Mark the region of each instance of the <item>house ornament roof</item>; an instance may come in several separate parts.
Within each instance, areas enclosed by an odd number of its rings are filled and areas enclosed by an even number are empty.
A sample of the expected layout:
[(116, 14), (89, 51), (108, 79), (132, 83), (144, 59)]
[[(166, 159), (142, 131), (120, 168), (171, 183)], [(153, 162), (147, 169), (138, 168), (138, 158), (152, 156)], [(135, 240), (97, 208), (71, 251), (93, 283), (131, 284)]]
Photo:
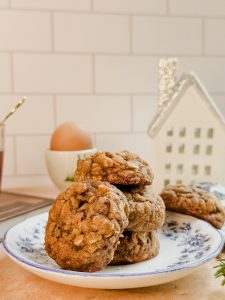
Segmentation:
[(195, 74), (191, 72), (192, 73), (187, 73), (183, 74), (177, 82), (174, 87), (174, 92), (171, 96), (171, 99), (160, 109), (158, 111), (151, 122), (148, 129), (148, 134), (152, 137), (154, 137), (160, 129), (164, 122), (178, 102), (181, 100), (182, 96), (186, 91), (189, 86), (194, 85), (195, 85), (200, 94), (210, 108), (212, 112), (220, 121), (224, 127), (225, 130), (225, 120), (215, 103), (211, 97), (208, 93), (203, 85)]

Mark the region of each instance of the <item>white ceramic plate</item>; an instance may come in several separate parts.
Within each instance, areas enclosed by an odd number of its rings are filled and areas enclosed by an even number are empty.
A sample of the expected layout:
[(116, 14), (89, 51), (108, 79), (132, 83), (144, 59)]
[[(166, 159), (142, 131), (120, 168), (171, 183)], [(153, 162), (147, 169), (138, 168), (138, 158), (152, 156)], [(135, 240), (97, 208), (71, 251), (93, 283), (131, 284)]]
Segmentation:
[[(225, 240), (225, 223), (221, 229), (221, 232)], [(224, 209), (225, 209), (225, 199), (220, 201), (222, 202), (221, 203)]]
[(172, 212), (168, 212), (165, 225), (158, 233), (160, 244), (160, 252), (158, 256), (153, 259), (138, 263), (129, 265), (117, 266), (109, 266), (105, 269), (96, 273), (76, 272), (61, 269), (46, 253), (44, 249), (44, 232), (47, 219), (47, 213), (40, 214), (27, 219), (11, 228), (5, 235), (3, 244), (7, 254), (17, 263), (29, 271), (50, 280), (70, 285), (92, 288), (117, 289), (142, 287), (147, 286), (156, 285), (172, 281), (185, 276), (217, 255), (223, 247), (223, 239), (220, 232), (207, 223), (193, 217)]

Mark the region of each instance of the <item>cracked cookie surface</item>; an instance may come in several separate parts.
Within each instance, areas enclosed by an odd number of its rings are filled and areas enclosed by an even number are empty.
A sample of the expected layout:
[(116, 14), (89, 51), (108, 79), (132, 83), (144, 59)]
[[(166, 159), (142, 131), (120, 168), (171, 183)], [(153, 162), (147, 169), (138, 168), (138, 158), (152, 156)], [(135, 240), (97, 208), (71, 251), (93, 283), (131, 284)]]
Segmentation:
[(106, 181), (112, 184), (135, 185), (139, 184), (142, 185), (151, 184), (153, 180), (153, 174), (151, 169), (147, 162), (143, 160), (137, 155), (126, 151), (114, 153), (110, 152), (98, 152), (92, 155), (86, 156), (78, 161), (74, 181)]
[(167, 185), (162, 191), (160, 195), (163, 199), (167, 209), (175, 211), (182, 213), (191, 215), (204, 220), (210, 223), (217, 228), (221, 228), (225, 221), (225, 212), (223, 208), (216, 197), (211, 193), (198, 188), (193, 187), (184, 185)]
[(164, 222), (165, 218), (165, 207), (164, 202), (160, 196), (153, 193), (150, 186), (117, 186), (124, 194), (127, 198), (130, 207), (129, 222), (128, 227), (125, 229), (127, 230), (139, 232), (150, 232), (156, 230), (162, 226)]
[(129, 205), (126, 198), (121, 191), (108, 183), (98, 182), (76, 182), (59, 195), (53, 205), (49, 213), (48, 222), (46, 227), (45, 244), (45, 248), (49, 256), (55, 260), (62, 268), (80, 271), (94, 272), (100, 270), (108, 265), (113, 258), (116, 249), (119, 243), (119, 237), (128, 224)]
[(110, 264), (124, 264), (140, 262), (154, 257), (158, 255), (159, 251), (159, 244), (157, 236), (155, 232), (135, 232), (125, 231), (120, 239), (120, 243), (115, 252), (113, 260)]

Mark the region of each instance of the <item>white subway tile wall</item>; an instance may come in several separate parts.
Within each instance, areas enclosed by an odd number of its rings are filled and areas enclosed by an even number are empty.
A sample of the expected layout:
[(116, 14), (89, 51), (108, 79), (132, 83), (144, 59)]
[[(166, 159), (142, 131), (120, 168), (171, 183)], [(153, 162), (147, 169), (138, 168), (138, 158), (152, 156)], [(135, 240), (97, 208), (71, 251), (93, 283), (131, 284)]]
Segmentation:
[(193, 70), (204, 84), (209, 92), (212, 93), (225, 93), (225, 56), (215, 57), (217, 56), (207, 56), (203, 56), (201, 57), (181, 57), (179, 61), (180, 72), (184, 72), (188, 70)]
[(5, 51), (45, 51), (49, 52), (51, 49), (51, 43), (50, 12), (38, 12), (6, 10), (0, 10), (0, 50)]
[(5, 144), (4, 159), (4, 175), (7, 176), (13, 176), (15, 173), (15, 154), (14, 141), (14, 137), (10, 136), (7, 136), (5, 140)]
[(11, 6), (12, 8), (23, 9), (28, 9), (49, 10), (57, 10), (76, 11), (90, 11), (91, 9), (91, 0), (37, 0), (11, 0)]
[(223, 94), (212, 94), (212, 96), (219, 109), (223, 114), (224, 116), (225, 114), (225, 98)]
[(201, 40), (202, 30), (202, 21), (198, 19), (177, 18), (155, 17), (133, 16), (133, 43), (132, 45), (134, 53), (159, 55), (163, 54), (167, 55), (176, 53), (176, 55), (183, 54), (187, 54), (197, 55), (201, 54), (202, 50), (202, 44)]
[(152, 141), (148, 138), (147, 133), (130, 133), (128, 134), (98, 134), (96, 140), (97, 145), (100, 150), (115, 151), (127, 150), (132, 151), (139, 154), (145, 159), (149, 161), (149, 159), (153, 160), (153, 152)]
[(224, 17), (225, 15), (225, 7), (224, 0), (172, 0), (168, 0), (168, 5), (169, 13), (172, 15), (177, 15), (190, 16), (188, 17), (195, 16), (200, 16), (198, 17), (207, 16), (214, 16), (218, 17), (220, 16)]
[(166, 1), (168, 0), (156, 0), (158, 1), (152, 0), (93, 0), (94, 2), (94, 10), (96, 11), (114, 13), (119, 13), (128, 14), (126, 13), (135, 14), (166, 14), (167, 3)]
[(209, 20), (205, 20), (205, 53), (208, 55), (223, 55), (225, 52), (224, 34), (225, 30), (225, 19), (218, 20), (214, 19), (207, 19)]
[(135, 132), (146, 132), (147, 129), (151, 119), (152, 119), (154, 115), (157, 111), (157, 96), (151, 95), (134, 95), (133, 97), (132, 108), (133, 120), (132, 118), (133, 130)]
[(95, 81), (96, 93), (110, 93), (115, 94), (123, 93), (127, 94), (134, 93), (153, 93), (157, 91), (157, 70), (158, 58), (155, 57), (127, 55), (119, 56), (102, 56), (98, 55), (95, 59)]
[(129, 96), (109, 96), (105, 95), (77, 96), (67, 96), (56, 96), (56, 117), (57, 125), (69, 120), (75, 120), (80, 126), (89, 131), (93, 133), (105, 133), (118, 132), (116, 133), (125, 132), (131, 132), (131, 105)]
[(90, 131), (96, 147), (102, 150), (130, 150), (139, 153), (150, 162), (154, 162), (152, 142), (146, 132), (149, 124), (157, 108), (157, 66), (159, 58), (170, 55), (179, 57), (179, 72), (194, 71), (200, 78), (217, 103), (223, 114), (225, 113), (225, 0), (217, 0), (79, 0), (0, 0), (0, 115), (1, 119), (24, 94), (28, 97), (27, 103), (13, 116), (7, 122), (6, 134), (3, 187), (50, 184), (44, 158), (44, 151), (49, 147), (50, 137), (56, 126), (65, 121), (73, 121)]
[(6, 8), (10, 5), (9, 4), (8, 0), (0, 0), (0, 8)]
[(6, 53), (1, 53), (0, 51), (0, 93), (8, 93), (12, 92), (12, 77), (13, 77), (11, 65), (12, 63), (10, 54)]
[(14, 84), (15, 92), (22, 93), (63, 93), (88, 93), (92, 92), (92, 61), (90, 55), (77, 55), (71, 54), (67, 55), (61, 54), (34, 54), (19, 53), (13, 54), (14, 80)]
[(54, 32), (55, 50), (65, 52), (102, 53), (129, 53), (130, 41), (129, 20), (128, 16), (109, 15), (89, 14), (78, 15), (74, 13), (54, 13), (54, 23), (55, 25)]
[[(17, 111), (16, 115), (8, 119), (6, 128), (7, 134), (12, 135), (20, 135), (27, 134), (31, 135), (36, 134), (51, 134), (54, 129), (54, 103), (53, 96), (37, 95), (30, 95), (26, 94), (28, 99), (26, 103), (22, 108)], [(15, 95), (0, 95), (1, 110), (0, 113), (0, 120), (4, 117), (5, 113), (8, 112), (23, 95), (19, 94)]]
[(46, 168), (44, 159), (45, 150), (49, 147), (49, 143), (50, 137), (49, 135), (41, 136), (35, 136), (35, 140), (33, 136), (17, 136), (16, 139), (16, 150), (17, 154), (16, 169), (18, 175), (42, 175), (46, 173)]

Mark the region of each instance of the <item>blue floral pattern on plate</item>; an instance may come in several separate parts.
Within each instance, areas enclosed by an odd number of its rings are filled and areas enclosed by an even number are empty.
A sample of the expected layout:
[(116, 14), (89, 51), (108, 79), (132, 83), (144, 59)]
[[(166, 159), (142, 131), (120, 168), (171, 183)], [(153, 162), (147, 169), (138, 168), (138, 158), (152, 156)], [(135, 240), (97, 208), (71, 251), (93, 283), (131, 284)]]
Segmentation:
[[(203, 221), (190, 216), (183, 215), (173, 212), (168, 212), (164, 226), (158, 232), (160, 247), (159, 255), (153, 259), (134, 264), (119, 266), (109, 266), (105, 269), (94, 273), (77, 272), (68, 270), (62, 270), (47, 254), (44, 249), (44, 244), (45, 228), (47, 220), (47, 213), (41, 214), (30, 218), (12, 227), (5, 235), (3, 245), (9, 257), (28, 270), (38, 275), (58, 282), (86, 287), (111, 288), (125, 288), (147, 286), (159, 284), (180, 278), (190, 273), (197, 267), (208, 261), (217, 255), (222, 248), (223, 244), (223, 239), (221, 233), (209, 224)], [(113, 277), (113, 281), (109, 279)]]
[(167, 221), (162, 230), (163, 234), (168, 238), (172, 240), (177, 242), (177, 247), (180, 247), (180, 252), (177, 258), (176, 262), (167, 267), (173, 267), (186, 264), (196, 259), (200, 259), (210, 251), (211, 247), (211, 238), (209, 234), (205, 234), (201, 233), (199, 228), (193, 230), (191, 223), (187, 223), (183, 222), (181, 224), (175, 220)]

